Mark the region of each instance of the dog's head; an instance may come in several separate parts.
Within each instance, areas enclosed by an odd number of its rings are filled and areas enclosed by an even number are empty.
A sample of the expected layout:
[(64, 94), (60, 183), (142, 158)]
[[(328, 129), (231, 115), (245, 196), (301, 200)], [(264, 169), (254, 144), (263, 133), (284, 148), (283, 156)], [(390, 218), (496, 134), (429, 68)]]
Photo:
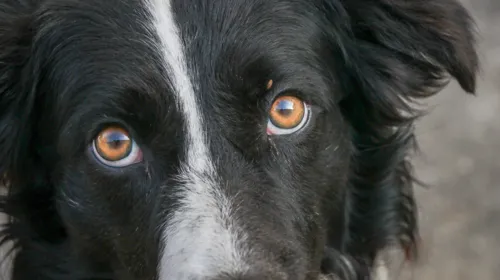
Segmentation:
[(416, 1), (378, 0), (258, 0), (254, 1), (152, 0), (123, 1), (117, 0), (2, 0), (0, 6), (0, 171), (9, 190), (2, 203), (2, 210), (12, 217), (3, 233), (4, 239), (15, 241), (14, 279), (105, 279), (316, 279), (320, 276), (345, 279), (369, 277), (374, 258), (383, 249), (396, 244), (413, 253), (417, 234), (411, 170), (407, 157), (414, 143), (413, 120), (420, 114), (410, 106), (414, 99), (430, 96), (441, 89), (448, 75), (454, 76), (466, 91), (474, 92), (477, 64), (471, 20), (461, 5), (454, 0)]

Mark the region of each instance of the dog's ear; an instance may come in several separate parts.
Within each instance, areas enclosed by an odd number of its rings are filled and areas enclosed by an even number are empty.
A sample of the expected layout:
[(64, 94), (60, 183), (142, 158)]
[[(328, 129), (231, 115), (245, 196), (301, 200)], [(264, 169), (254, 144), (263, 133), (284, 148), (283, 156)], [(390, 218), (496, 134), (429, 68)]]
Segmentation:
[[(43, 130), (43, 127), (38, 127), (42, 97), (37, 90), (38, 78), (41, 71), (37, 70), (40, 63), (34, 54), (33, 47), (33, 40), (36, 27), (34, 23), (36, 7), (40, 0), (1, 0), (0, 5), (0, 188), (8, 187), (7, 195), (2, 189), (0, 196), (0, 213), (6, 214), (11, 218), (4, 222), (0, 231), (0, 246), (12, 240), (18, 249), (34, 236), (38, 239), (51, 240), (60, 236), (61, 228), (54, 204), (52, 187), (48, 178), (47, 166), (41, 162), (41, 150), (38, 142), (37, 130)], [(40, 248), (35, 245), (31, 248)]]
[(450, 76), (456, 79), (464, 90), (471, 93), (475, 92), (478, 67), (478, 57), (476, 53), (474, 23), (467, 11), (457, 0), (323, 0), (327, 3), (342, 3), (333, 9), (337, 16), (332, 19), (341, 17), (342, 27), (336, 38), (342, 47), (343, 59), (342, 83), (345, 97), (340, 104), (346, 119), (351, 125), (353, 144), (356, 150), (353, 156), (350, 183), (351, 197), (350, 221), (348, 225), (350, 238), (346, 248), (351, 254), (369, 259), (390, 245), (401, 244), (408, 253), (416, 251), (417, 227), (416, 209), (413, 196), (413, 179), (412, 168), (408, 156), (415, 144), (413, 121), (422, 114), (412, 104), (420, 98), (428, 97), (440, 91), (446, 84)]
[(435, 0), (431, 1), (409, 0), (402, 1), (396, 0), (342, 0), (343, 4), (350, 21), (351, 34), (354, 41), (357, 58), (364, 62), (361, 70), (372, 71), (374, 79), (391, 80), (390, 84), (395, 94), (401, 94), (410, 97), (428, 96), (438, 91), (445, 85), (444, 80), (450, 75), (456, 79), (465, 91), (473, 93), (476, 87), (476, 76), (478, 69), (478, 57), (476, 52), (474, 23), (466, 9), (456, 0)]
[(32, 16), (31, 18), (32, 1), (20, 1), (8, 0), (0, 2), (0, 176), (1, 180), (22, 179), (21, 170), (29, 172), (30, 166), (29, 154), (32, 135), (32, 122), (35, 97), (33, 86), (34, 82), (30, 64), (31, 41), (32, 37), (31, 30)]

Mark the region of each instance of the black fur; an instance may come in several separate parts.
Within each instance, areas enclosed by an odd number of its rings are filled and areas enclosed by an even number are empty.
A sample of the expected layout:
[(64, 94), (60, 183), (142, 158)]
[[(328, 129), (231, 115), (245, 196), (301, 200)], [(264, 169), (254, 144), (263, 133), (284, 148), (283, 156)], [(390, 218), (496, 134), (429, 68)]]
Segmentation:
[[(264, 256), (270, 251), (276, 258), (265, 259), (280, 265), (291, 279), (316, 279), (319, 274), (346, 279), (369, 279), (374, 260), (382, 250), (392, 246), (400, 246), (414, 258), (417, 253), (418, 228), (413, 189), (414, 181), (410, 157), (415, 148), (414, 121), (423, 114), (413, 106), (417, 100), (434, 95), (442, 89), (451, 74), (467, 92), (474, 92), (478, 65), (472, 20), (457, 0), (306, 0), (230, 1), (178, 0), (173, 6), (184, 37), (193, 39), (186, 53), (199, 73), (202, 111), (206, 119), (211, 152), (218, 155), (217, 170), (225, 181), (224, 190), (228, 195), (244, 202), (236, 215), (249, 218), (241, 222)], [(171, 91), (171, 85), (164, 81), (158, 55), (148, 42), (156, 40), (142, 24), (149, 20), (141, 1), (97, 0), (0, 0), (0, 173), (9, 192), (1, 198), (0, 210), (10, 217), (1, 233), (3, 245), (13, 240), (15, 247), (13, 280), (134, 279), (156, 279), (161, 220), (176, 204), (175, 195), (153, 187), (172, 181), (183, 158), (184, 120), (169, 104), (176, 103), (169, 94), (157, 94)], [(147, 163), (120, 173), (103, 169), (88, 159), (87, 145), (101, 124), (117, 122), (131, 128), (143, 149)], [(314, 120), (305, 132), (289, 138), (271, 139), (262, 133), (269, 97), (262, 96), (268, 79), (273, 79), (275, 86), (266, 94), (271, 97), (291, 88), (313, 105)], [(253, 279), (251, 275), (233, 276), (219, 279)]]

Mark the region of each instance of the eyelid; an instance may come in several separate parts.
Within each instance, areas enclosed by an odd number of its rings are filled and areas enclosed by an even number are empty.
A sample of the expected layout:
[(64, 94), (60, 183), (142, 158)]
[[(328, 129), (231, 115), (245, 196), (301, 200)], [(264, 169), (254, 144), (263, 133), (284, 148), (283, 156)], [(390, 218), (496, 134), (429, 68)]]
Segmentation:
[(267, 109), (271, 108), (273, 101), (283, 96), (292, 96), (296, 97), (300, 99), (310, 106), (316, 106), (316, 102), (310, 97), (312, 96), (308, 94), (303, 90), (297, 87), (288, 87), (281, 85), (279, 81), (278, 82), (274, 81), (272, 88), (266, 91), (265, 95), (266, 105)]

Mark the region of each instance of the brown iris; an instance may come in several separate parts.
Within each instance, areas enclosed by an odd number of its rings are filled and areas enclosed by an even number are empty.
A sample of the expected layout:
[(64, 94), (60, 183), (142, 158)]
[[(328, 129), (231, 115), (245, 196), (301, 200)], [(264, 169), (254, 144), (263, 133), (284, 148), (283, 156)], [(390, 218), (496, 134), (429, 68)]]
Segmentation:
[(302, 121), (304, 117), (306, 108), (303, 101), (296, 97), (292, 96), (281, 96), (274, 101), (271, 108), (270, 113), (270, 120), (276, 127), (284, 129), (290, 129), (295, 127), (299, 125)]
[(95, 148), (97, 152), (104, 160), (111, 161), (118, 161), (123, 159), (127, 157), (130, 153), (132, 149), (132, 142), (127, 131), (119, 127), (108, 127), (100, 132), (95, 141)]

